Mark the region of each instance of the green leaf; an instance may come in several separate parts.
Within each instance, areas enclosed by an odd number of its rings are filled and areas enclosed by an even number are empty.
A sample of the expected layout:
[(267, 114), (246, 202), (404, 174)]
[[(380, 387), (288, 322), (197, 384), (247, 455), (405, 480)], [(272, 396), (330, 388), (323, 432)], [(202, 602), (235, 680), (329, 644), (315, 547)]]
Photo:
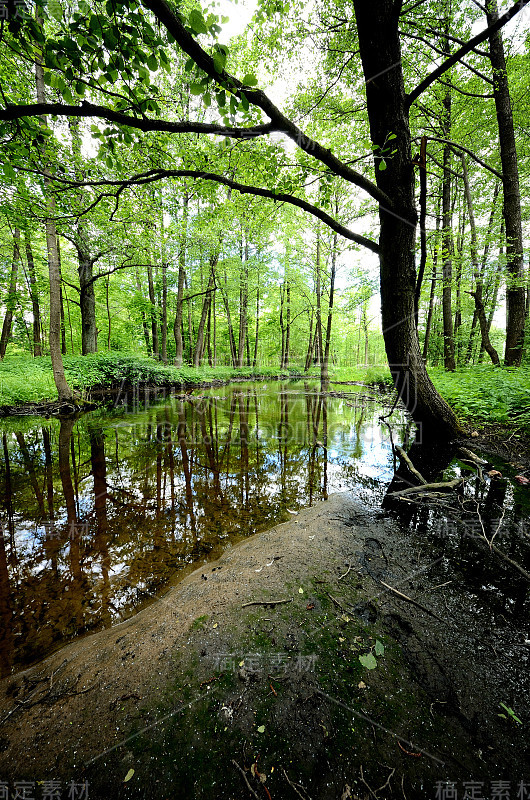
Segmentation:
[(135, 772), (135, 770), (131, 768), (127, 773), (125, 777), (123, 782), (125, 783), (129, 781), (133, 776)]
[(378, 168), (381, 172), (382, 171), (386, 170), (387, 166), (386, 161), (383, 159), (382, 158), (380, 162), (379, 163)]
[(246, 96), (242, 91), (241, 93), (241, 107), (243, 110), (245, 112), (249, 110), (249, 102)]
[(203, 94), (204, 88), (201, 84), (197, 83), (191, 83), (189, 87), (190, 93), (193, 95), (198, 96)]
[(191, 27), (196, 34), (202, 34), (207, 33), (207, 28), (206, 24), (202, 15), (198, 10), (195, 9), (190, 12), (189, 18), (189, 23)]
[(366, 668), (370, 670), (376, 668), (377, 664), (376, 659), (372, 652), (367, 654), (359, 655), (359, 660), (362, 665)]
[(265, 727), (266, 726), (262, 725), (258, 727), (257, 730), (260, 733), (264, 733), (265, 731)]
[(147, 61), (147, 65), (151, 72), (156, 72), (158, 68), (158, 62), (154, 54), (150, 54), (148, 57)]
[(259, 83), (255, 75), (251, 74), (246, 74), (243, 79), (242, 83), (247, 86), (255, 86)]
[(222, 90), (216, 95), (216, 99), (219, 107), (224, 108), (226, 104), (226, 94), (224, 90)]
[(208, 92), (206, 92), (203, 96), (203, 102), (206, 107), (210, 107), (211, 105), (211, 94)]
[(185, 71), (189, 72), (189, 71), (193, 70), (193, 69), (195, 65), (195, 61), (191, 58), (189, 58), (186, 62), (184, 67)]
[(62, 21), (63, 14), (61, 4), (56, 0), (49, 0), (48, 5), (48, 12), (50, 16), (58, 22)]
[(384, 655), (385, 648), (382, 642), (378, 640), (376, 640), (375, 644), (374, 651), (376, 655), (380, 656)]
[(226, 56), (220, 52), (216, 52), (213, 56), (214, 67), (217, 73), (221, 74), (224, 69), (226, 61)]

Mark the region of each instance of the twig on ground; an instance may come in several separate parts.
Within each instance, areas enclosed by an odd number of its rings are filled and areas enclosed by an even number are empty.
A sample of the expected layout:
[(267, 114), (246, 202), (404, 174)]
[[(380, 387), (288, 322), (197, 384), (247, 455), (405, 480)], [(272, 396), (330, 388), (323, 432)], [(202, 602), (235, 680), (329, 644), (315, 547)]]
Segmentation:
[(424, 612), (432, 616), (440, 621), (445, 624), (445, 620), (440, 617), (416, 601), (401, 592), (383, 581), (380, 581), (381, 585), (388, 589), (394, 593), (402, 599), (412, 604)]
[(237, 770), (239, 771), (242, 776), (249, 791), (256, 800), (260, 800), (257, 794), (251, 786), (244, 771), (240, 765), (232, 758), (232, 763)]
[[(285, 769), (282, 766), (282, 771), (286, 780), (291, 787), (297, 795), (302, 800), (308, 800), (309, 796), (305, 790), (302, 786), (291, 781), (287, 774)], [(305, 796), (299, 791), (300, 787), (304, 792)]]
[(277, 605), (292, 602), (293, 597), (288, 599), (275, 600), (263, 601), (252, 601), (242, 604), (242, 608), (255, 605), (265, 605), (263, 606), (272, 605)]

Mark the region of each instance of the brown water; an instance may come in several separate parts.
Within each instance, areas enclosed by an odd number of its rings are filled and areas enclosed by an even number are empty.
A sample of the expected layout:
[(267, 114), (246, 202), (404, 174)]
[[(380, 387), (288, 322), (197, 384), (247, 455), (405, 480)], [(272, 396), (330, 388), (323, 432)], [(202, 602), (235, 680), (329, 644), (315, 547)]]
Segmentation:
[[(364, 387), (349, 387), (347, 398), (324, 395), (307, 382), (239, 383), (131, 408), (125, 403), (110, 410), (89, 413), (77, 420), (12, 419), (3, 423), (0, 480), (3, 492), (0, 546), (0, 675), (41, 659), (76, 636), (108, 626), (128, 617), (205, 559), (215, 557), (231, 543), (290, 517), (288, 513), (324, 500), (331, 491), (351, 490), (368, 508), (380, 505), (394, 469), (388, 428), (377, 419), (388, 407), (388, 398)], [(390, 423), (396, 441), (402, 441), (411, 425), (401, 410), (394, 410)]]

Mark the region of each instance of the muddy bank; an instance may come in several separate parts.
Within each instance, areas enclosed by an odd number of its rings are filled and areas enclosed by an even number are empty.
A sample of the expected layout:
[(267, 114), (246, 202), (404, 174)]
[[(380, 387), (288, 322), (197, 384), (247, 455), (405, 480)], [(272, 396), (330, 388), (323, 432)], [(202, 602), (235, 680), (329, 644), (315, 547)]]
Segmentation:
[(370, 514), (342, 493), (228, 550), (217, 562), (206, 563), (142, 612), (126, 622), (67, 646), (34, 668), (4, 680), (0, 688), (0, 779), (13, 784), (17, 780), (89, 783), (89, 797), (306, 798), (424, 797), (436, 797), (437, 780), (487, 782), (530, 780), (527, 730), (529, 693), (527, 587), (516, 583), (514, 597), (485, 592), (483, 583), (503, 569), (487, 551), (472, 556), (482, 562), (478, 576), (441, 536), (425, 540), (423, 532), (383, 513)]

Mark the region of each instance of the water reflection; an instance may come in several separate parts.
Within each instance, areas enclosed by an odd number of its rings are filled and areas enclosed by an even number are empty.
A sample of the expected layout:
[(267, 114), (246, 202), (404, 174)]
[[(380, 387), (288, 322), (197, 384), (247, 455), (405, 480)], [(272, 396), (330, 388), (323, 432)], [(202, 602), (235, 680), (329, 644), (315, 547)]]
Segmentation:
[[(75, 421), (10, 420), (4, 427), (0, 478), (4, 491), (0, 545), (0, 674), (6, 675), (16, 666), (36, 661), (76, 635), (106, 627), (132, 613), (195, 562), (219, 553), (229, 540), (233, 541), (285, 519), (290, 512), (326, 498), (330, 492), (349, 488), (366, 504), (380, 503), (393, 470), (390, 442), (377, 421), (383, 401), (358, 389), (347, 399), (327, 396), (307, 384), (273, 383), (266, 385), (243, 384), (176, 398), (131, 412), (126, 405), (109, 413), (95, 412)], [(393, 416), (394, 435), (402, 441), (407, 423), (400, 411)]]

